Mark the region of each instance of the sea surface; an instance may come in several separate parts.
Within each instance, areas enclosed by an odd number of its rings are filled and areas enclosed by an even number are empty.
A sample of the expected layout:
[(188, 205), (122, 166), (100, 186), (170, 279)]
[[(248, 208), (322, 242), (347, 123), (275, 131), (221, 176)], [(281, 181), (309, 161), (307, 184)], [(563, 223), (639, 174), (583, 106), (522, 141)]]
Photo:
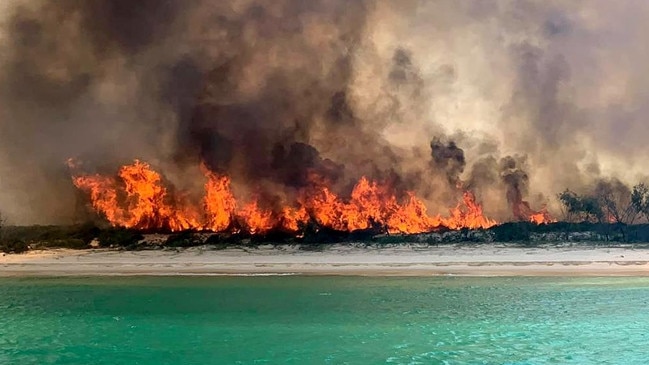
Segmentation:
[(158, 277), (20, 278), (0, 279), (0, 364), (290, 364), (649, 364), (649, 278), (484, 278), (450, 277), (417, 278), (280, 276), (276, 277)]

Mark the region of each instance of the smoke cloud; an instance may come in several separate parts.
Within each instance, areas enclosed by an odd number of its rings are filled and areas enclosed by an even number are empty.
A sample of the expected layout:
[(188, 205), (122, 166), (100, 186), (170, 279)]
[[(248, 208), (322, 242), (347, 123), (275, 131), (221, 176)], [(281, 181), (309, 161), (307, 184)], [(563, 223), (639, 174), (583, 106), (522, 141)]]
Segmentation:
[(473, 190), (488, 216), (501, 220), (520, 219), (512, 205), (525, 200), (533, 207), (543, 204), (557, 211), (556, 193), (567, 189), (587, 191), (604, 179), (614, 178), (626, 184), (644, 179), (643, 158), (649, 151), (647, 122), (649, 79), (644, 69), (649, 59), (649, 50), (643, 44), (649, 4), (631, 0), (616, 1), (436, 0), (425, 1), (341, 0), (223, 0), (169, 1), (143, 0), (10, 0), (0, 3), (0, 209), (13, 224), (70, 223), (78, 214), (78, 197), (65, 164), (68, 158), (78, 158), (88, 170), (109, 171), (136, 158), (148, 161), (178, 188), (200, 189), (200, 164), (231, 176), (235, 190), (245, 194), (266, 194), (275, 198), (291, 195), (316, 176), (328, 182), (337, 193), (346, 194), (361, 176), (393, 183), (399, 191), (412, 190), (424, 199), (430, 212), (445, 214), (462, 194), (458, 186)]

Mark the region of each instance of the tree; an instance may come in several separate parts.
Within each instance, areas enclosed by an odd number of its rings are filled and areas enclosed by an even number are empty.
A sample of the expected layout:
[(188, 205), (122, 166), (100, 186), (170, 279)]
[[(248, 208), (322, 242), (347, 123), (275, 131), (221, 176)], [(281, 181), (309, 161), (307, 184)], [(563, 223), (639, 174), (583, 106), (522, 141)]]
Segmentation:
[(0, 252), (11, 253), (21, 253), (26, 252), (29, 248), (28, 244), (21, 240), (13, 239), (7, 237), (6, 230), (6, 220), (0, 212)]
[(632, 206), (637, 213), (644, 215), (645, 219), (649, 220), (649, 187), (643, 183), (639, 183), (633, 187), (633, 190), (631, 194), (631, 202)]
[(613, 179), (609, 181), (601, 180), (596, 184), (594, 191), (594, 196), (598, 201), (604, 214), (604, 218), (609, 222), (629, 224), (633, 224), (639, 212), (635, 209), (632, 197), (632, 193), (628, 187), (617, 179)]
[(579, 204), (578, 197), (575, 193), (567, 189), (565, 191), (557, 195), (558, 200), (562, 203), (563, 220), (568, 222), (572, 222), (578, 217), (576, 217), (580, 210)]
[(562, 204), (565, 218), (567, 221), (574, 222), (574, 221), (581, 222), (596, 222), (601, 223), (604, 219), (605, 215), (603, 211), (599, 200), (593, 196), (583, 195), (579, 195), (567, 189), (563, 193), (558, 194), (558, 198)]

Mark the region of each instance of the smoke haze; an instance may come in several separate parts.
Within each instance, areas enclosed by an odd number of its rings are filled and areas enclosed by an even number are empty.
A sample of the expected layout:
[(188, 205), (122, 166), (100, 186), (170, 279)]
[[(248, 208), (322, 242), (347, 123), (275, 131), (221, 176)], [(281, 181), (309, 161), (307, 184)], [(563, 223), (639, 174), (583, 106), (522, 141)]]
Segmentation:
[(426, 1), (260, 0), (186, 1), (130, 0), (6, 0), (0, 3), (0, 209), (13, 224), (70, 223), (77, 213), (76, 192), (65, 164), (68, 158), (78, 158), (88, 170), (109, 171), (136, 158), (148, 161), (178, 188), (200, 189), (200, 163), (232, 177), (234, 188), (242, 194), (290, 195), (314, 174), (329, 182), (336, 192), (346, 194), (361, 176), (391, 181), (402, 190), (415, 190), (433, 213), (443, 213), (461, 197), (458, 185), (471, 189), (484, 206), (485, 215), (501, 220), (519, 219), (513, 205), (522, 200), (557, 210), (556, 193), (568, 188), (578, 191), (592, 188), (604, 178), (631, 184), (644, 178), (643, 163), (648, 152), (649, 125), (644, 119), (649, 107), (649, 48), (643, 46), (649, 14), (649, 3), (630, 0), (547, 1), (435, 0)]

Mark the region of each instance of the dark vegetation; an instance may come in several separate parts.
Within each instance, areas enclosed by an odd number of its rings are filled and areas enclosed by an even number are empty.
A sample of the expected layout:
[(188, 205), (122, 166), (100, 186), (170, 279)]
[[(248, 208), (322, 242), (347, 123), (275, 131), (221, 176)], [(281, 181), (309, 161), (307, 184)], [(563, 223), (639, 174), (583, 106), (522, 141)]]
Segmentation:
[(509, 222), (484, 230), (450, 230), (411, 235), (387, 235), (379, 227), (351, 232), (342, 232), (319, 227), (313, 224), (307, 225), (299, 237), (281, 232), (273, 232), (263, 235), (259, 235), (199, 232), (189, 231), (159, 235), (153, 238), (145, 232), (122, 228), (100, 227), (91, 223), (67, 226), (8, 226), (0, 215), (0, 251), (7, 253), (21, 253), (31, 249), (54, 248), (84, 249), (95, 247), (128, 249), (181, 248), (209, 245), (217, 249), (232, 247), (252, 247), (264, 244), (299, 244), (303, 249), (318, 250), (330, 243), (358, 243), (370, 245), (381, 245), (405, 243), (437, 244), (476, 244), (494, 242), (516, 243), (529, 246), (549, 243), (578, 242), (593, 244), (649, 243), (649, 223), (635, 223), (640, 221), (649, 222), (649, 187), (641, 183), (630, 189), (616, 181), (599, 182), (591, 191), (580, 194), (567, 190), (557, 196), (562, 205), (563, 215), (560, 222), (538, 225), (528, 222)]
[(255, 247), (262, 244), (299, 244), (305, 250), (319, 250), (329, 244), (338, 243), (357, 243), (369, 245), (385, 245), (405, 243), (414, 243), (435, 245), (452, 244), (476, 244), (496, 242), (511, 243), (528, 246), (563, 242), (596, 244), (649, 243), (649, 224), (641, 224), (627, 225), (622, 223), (588, 222), (573, 223), (569, 222), (560, 222), (538, 225), (527, 222), (509, 222), (484, 230), (470, 230), (444, 231), (410, 235), (394, 234), (396, 235), (380, 234), (373, 230), (358, 231), (349, 233), (323, 229), (306, 233), (301, 237), (294, 237), (279, 233), (260, 236), (189, 231), (151, 236), (135, 230), (120, 228), (99, 228), (91, 224), (67, 226), (5, 226), (0, 229), (0, 251), (7, 253), (21, 253), (31, 249), (58, 248), (79, 249), (96, 248), (114, 248), (130, 250), (170, 248), (183, 248), (208, 245), (216, 249), (223, 249), (229, 247)]
[(135, 230), (122, 228), (108, 228), (110, 229), (101, 230), (97, 236), (97, 246), (106, 248), (113, 247), (122, 247), (132, 249), (136, 248), (140, 242), (145, 237), (140, 232)]
[(65, 226), (14, 226), (0, 225), (0, 251), (8, 253), (19, 253), (27, 251), (28, 249), (53, 248), (85, 249), (90, 247), (90, 243), (103, 232), (93, 224), (88, 224)]

